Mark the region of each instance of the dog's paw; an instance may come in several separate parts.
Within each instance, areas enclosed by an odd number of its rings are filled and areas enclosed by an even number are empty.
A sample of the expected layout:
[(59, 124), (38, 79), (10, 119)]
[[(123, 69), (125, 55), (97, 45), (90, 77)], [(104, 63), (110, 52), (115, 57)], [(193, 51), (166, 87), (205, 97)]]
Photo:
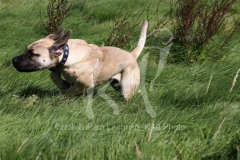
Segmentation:
[(63, 81), (61, 90), (66, 90), (70, 88), (72, 86), (70, 84), (65, 81)]
[(64, 89), (65, 90), (61, 90), (59, 93), (59, 95), (63, 95), (67, 93), (68, 92)]
[(116, 79), (112, 78), (109, 80), (111, 86), (113, 87), (115, 91), (121, 91), (122, 89), (121, 83)]

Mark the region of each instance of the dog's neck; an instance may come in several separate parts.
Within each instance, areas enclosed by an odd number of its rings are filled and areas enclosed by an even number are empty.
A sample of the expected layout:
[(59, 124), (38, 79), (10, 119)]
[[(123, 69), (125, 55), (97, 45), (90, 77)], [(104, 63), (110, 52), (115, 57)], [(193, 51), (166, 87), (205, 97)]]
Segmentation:
[(59, 61), (56, 66), (57, 67), (49, 68), (49, 70), (55, 72), (55, 69), (58, 69), (63, 67), (68, 59), (69, 53), (69, 47), (67, 43), (63, 48), (57, 50), (56, 52), (59, 57), (58, 56)]
[(58, 54), (60, 54), (59, 58), (60, 60), (56, 67), (59, 68), (64, 66), (68, 58), (69, 54), (69, 47), (67, 43), (63, 48), (64, 49), (62, 49), (56, 52), (61, 52)]
[[(82, 41), (71, 39), (69, 39), (68, 44), (69, 52), (67, 60), (63, 66), (61, 67), (62, 69), (72, 67), (70, 66), (74, 65), (79, 62), (83, 60), (85, 56), (89, 55), (90, 49), (86, 42), (81, 40)], [(59, 62), (57, 63), (60, 63), (63, 58), (64, 53), (64, 49), (62, 48), (60, 51), (61, 54), (58, 55), (61, 55), (57, 58), (59, 58)], [(79, 43), (83, 44), (79, 48)]]

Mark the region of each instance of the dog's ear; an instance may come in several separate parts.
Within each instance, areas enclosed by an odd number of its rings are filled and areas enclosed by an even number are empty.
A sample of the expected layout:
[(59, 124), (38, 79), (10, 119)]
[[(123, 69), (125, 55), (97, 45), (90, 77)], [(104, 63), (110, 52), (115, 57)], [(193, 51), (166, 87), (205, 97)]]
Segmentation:
[(56, 40), (53, 45), (49, 48), (49, 51), (52, 56), (59, 56), (63, 53), (64, 47), (67, 43), (72, 33), (72, 30), (69, 30), (64, 36)]
[(60, 38), (63, 34), (65, 29), (63, 28), (61, 28), (57, 33), (53, 34), (51, 34), (48, 36), (47, 37), (54, 40), (55, 41)]
[(68, 30), (68, 31), (64, 36), (60, 38), (55, 41), (56, 44), (66, 44), (67, 43), (69, 39), (72, 34), (72, 30)]

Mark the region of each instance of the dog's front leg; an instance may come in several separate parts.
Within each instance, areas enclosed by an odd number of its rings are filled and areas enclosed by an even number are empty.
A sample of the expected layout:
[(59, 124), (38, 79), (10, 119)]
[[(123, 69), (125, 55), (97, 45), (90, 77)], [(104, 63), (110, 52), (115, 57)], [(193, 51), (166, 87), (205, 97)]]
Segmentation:
[(70, 84), (69, 84), (64, 80), (61, 78), (61, 72), (56, 70), (57, 71), (51, 71), (50, 76), (52, 80), (57, 86), (59, 89), (63, 91), (64, 90), (68, 90), (66, 89), (70, 88)]
[(68, 89), (64, 90), (61, 91), (62, 94), (71, 95), (73, 96), (76, 95), (83, 93), (85, 89), (84, 87), (76, 83), (75, 84), (69, 87)]
[(87, 94), (88, 95), (92, 95), (93, 93), (94, 88), (93, 73), (89, 73), (85, 72), (87, 73), (83, 74), (77, 78), (74, 84), (72, 85), (67, 89), (62, 91), (63, 94), (72, 95), (77, 95), (85, 92), (86, 90)]

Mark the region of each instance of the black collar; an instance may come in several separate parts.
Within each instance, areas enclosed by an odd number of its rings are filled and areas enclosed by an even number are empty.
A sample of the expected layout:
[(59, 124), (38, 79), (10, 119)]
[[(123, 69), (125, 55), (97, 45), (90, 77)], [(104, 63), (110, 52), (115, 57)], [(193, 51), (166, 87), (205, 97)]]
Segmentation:
[(56, 67), (57, 68), (64, 66), (64, 65), (66, 62), (68, 58), (69, 52), (69, 47), (67, 43), (64, 47), (64, 51), (62, 59), (58, 64)]
[(52, 68), (48, 69), (51, 71), (55, 71), (56, 68), (58, 68), (63, 67), (66, 62), (68, 58), (69, 52), (69, 47), (67, 43), (64, 47), (64, 51), (62, 59), (57, 65), (56, 67)]

